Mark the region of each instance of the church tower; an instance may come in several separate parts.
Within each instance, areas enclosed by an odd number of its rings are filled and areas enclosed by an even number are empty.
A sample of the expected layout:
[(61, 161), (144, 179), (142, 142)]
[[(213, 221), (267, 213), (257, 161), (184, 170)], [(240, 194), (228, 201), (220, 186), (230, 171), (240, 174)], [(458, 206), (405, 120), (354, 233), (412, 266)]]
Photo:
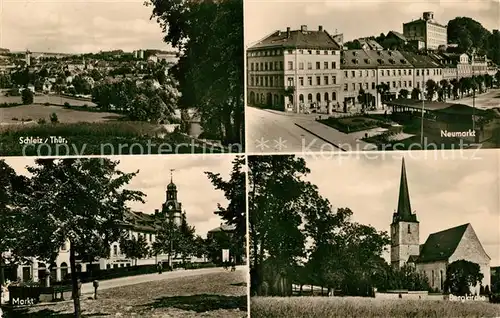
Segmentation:
[(166, 194), (166, 200), (162, 208), (162, 212), (163, 216), (174, 222), (178, 225), (180, 225), (184, 214), (182, 211), (182, 205), (177, 199), (177, 187), (173, 182), (172, 169), (171, 172), (171, 181), (169, 185), (168, 183)]
[(419, 255), (419, 223), (415, 214), (412, 213), (406, 174), (405, 163), (403, 157), (402, 164), (401, 175), (399, 192), (398, 205), (397, 211), (393, 214), (393, 218), (391, 226), (391, 264), (395, 267), (400, 267), (404, 265), (412, 255), (417, 256)]

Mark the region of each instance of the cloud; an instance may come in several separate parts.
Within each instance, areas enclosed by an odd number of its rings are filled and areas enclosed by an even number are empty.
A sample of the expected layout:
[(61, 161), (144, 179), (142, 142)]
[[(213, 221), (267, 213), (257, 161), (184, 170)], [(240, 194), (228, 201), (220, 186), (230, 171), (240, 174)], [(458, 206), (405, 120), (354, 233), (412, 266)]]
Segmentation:
[(21, 50), (79, 53), (83, 52), (118, 49), (129, 51), (141, 48), (152, 48), (169, 49), (168, 45), (162, 41), (163, 35), (160, 27), (155, 20), (149, 20), (153, 8), (144, 6), (143, 1), (135, 0), (123, 2), (115, 1), (22, 1), (4, 0), (2, 6), (0, 28), (0, 47), (8, 48), (14, 51)]
[[(173, 173), (173, 180), (178, 190), (178, 199), (186, 213), (187, 220), (190, 225), (194, 226), (198, 235), (206, 236), (208, 231), (219, 226), (222, 220), (213, 212), (217, 210), (217, 205), (227, 206), (228, 202), (224, 196), (223, 192), (215, 189), (205, 174), (206, 171), (220, 173), (224, 179), (228, 181), (234, 159), (232, 155), (199, 156), (187, 155), (170, 156), (131, 156), (111, 157), (111, 160), (119, 160), (118, 170), (129, 173), (139, 171), (138, 175), (128, 184), (127, 189), (140, 190), (146, 194), (145, 203), (133, 202), (129, 204), (131, 209), (149, 214), (154, 213), (155, 209), (160, 209), (166, 198), (166, 188), (171, 180), (170, 169), (176, 169)], [(22, 157), (3, 159), (20, 174), (29, 175), (25, 167), (34, 165), (34, 159)]]
[[(500, 251), (499, 158), (496, 150), (481, 150), (480, 154), (467, 153), (461, 156), (445, 150), (442, 156), (433, 156), (428, 152), (404, 153), (408, 184), (412, 209), (416, 212), (420, 225), (420, 242), (424, 243), (429, 234), (463, 224), (470, 223), (492, 259), (491, 266), (500, 266)], [(347, 207), (353, 211), (353, 221), (369, 224), (382, 231), (389, 231), (393, 212), (397, 209), (401, 168), (401, 154), (388, 152), (366, 155), (361, 154), (341, 156), (341, 159), (333, 159), (305, 157), (311, 173), (305, 178), (318, 186), (320, 194), (329, 200), (334, 208)], [(473, 155), (478, 155), (477, 160), (471, 160)]]

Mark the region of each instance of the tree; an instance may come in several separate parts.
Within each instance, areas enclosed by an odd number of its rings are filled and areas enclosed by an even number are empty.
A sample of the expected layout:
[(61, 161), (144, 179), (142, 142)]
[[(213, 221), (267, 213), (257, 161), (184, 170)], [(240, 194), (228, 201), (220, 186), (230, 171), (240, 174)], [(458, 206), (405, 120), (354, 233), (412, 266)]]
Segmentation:
[(449, 95), (450, 88), (450, 84), (446, 79), (442, 79), (439, 83), (439, 85), (441, 89), (441, 100), (445, 102), (447, 97), (449, 97), (450, 93)]
[(179, 229), (180, 235), (177, 249), (182, 259), (183, 264), (185, 264), (186, 258), (195, 254), (196, 253), (195, 242), (195, 228), (189, 225), (185, 217), (184, 217), (181, 222)]
[(22, 91), (22, 103), (26, 105), (31, 104), (32, 104), (34, 100), (34, 96), (33, 92), (29, 89), (28, 88), (24, 88)]
[(427, 99), (430, 101), (432, 101), (435, 94), (438, 88), (438, 85), (434, 80), (430, 79), (426, 82), (426, 91)]
[(470, 294), (470, 288), (475, 286), (482, 281), (484, 275), (480, 272), (480, 268), (478, 264), (464, 260), (457, 260), (448, 265), (446, 271), (446, 279), (444, 283), (445, 290), (453, 295), (462, 296)]
[(161, 229), (158, 232), (155, 240), (153, 243), (152, 250), (154, 255), (164, 254), (168, 255), (168, 262), (170, 267), (172, 266), (173, 258), (178, 250), (179, 244), (181, 240), (181, 234), (180, 227), (171, 219), (166, 219), (162, 221)]
[(50, 120), (52, 124), (57, 123), (59, 122), (57, 114), (55, 112), (50, 115)]
[(178, 62), (171, 70), (175, 78), (179, 81), (181, 94), (180, 106), (184, 108), (196, 107), (201, 117), (201, 123), (204, 131), (217, 136), (226, 144), (240, 144), (244, 142), (244, 81), (243, 6), (241, 0), (218, 1), (213, 0), (202, 1), (151, 0), (146, 4), (153, 7), (152, 18), (156, 18), (165, 33), (164, 40), (180, 50), (181, 54)]
[(399, 92), (399, 96), (404, 99), (407, 99), (409, 94), (409, 91), (406, 89), (401, 89)]
[(382, 103), (386, 100), (386, 96), (390, 89), (389, 85), (386, 84), (386, 83), (382, 83), (378, 85), (377, 84), (376, 89), (378, 94), (376, 95), (380, 94), (382, 102)]
[(415, 87), (415, 89), (414, 87), (411, 93), (411, 99), (415, 100), (419, 100), (420, 98), (421, 93), (420, 89)]
[(234, 226), (235, 229), (233, 237), (235, 250), (233, 252), (237, 257), (237, 261), (241, 261), (243, 256), (246, 254), (245, 250), (246, 234), (247, 230), (246, 221), (246, 175), (244, 170), (245, 160), (244, 156), (237, 156), (233, 161), (233, 166), (229, 180), (225, 181), (219, 173), (205, 172), (215, 188), (224, 192), (225, 196), (229, 203), (227, 207), (223, 207), (219, 204), (215, 214), (220, 216), (225, 221), (227, 225)]
[[(102, 158), (85, 159), (66, 159), (62, 160), (48, 159), (37, 159), (35, 167), (27, 167), (31, 175), (32, 195), (27, 207), (30, 222), (26, 227), (30, 231), (23, 243), (23, 247), (33, 256), (51, 263), (57, 256), (60, 247), (69, 242), (70, 246), (69, 252), (75, 317), (80, 317), (80, 301), (78, 295), (76, 261), (77, 255), (89, 254), (88, 249), (90, 245), (101, 247), (93, 249), (105, 252), (111, 243), (118, 240), (121, 232), (120, 226), (125, 214), (129, 209), (125, 204), (129, 201), (141, 201), (144, 194), (138, 191), (123, 189), (137, 173), (124, 173), (116, 169), (120, 162)], [(98, 256), (107, 258), (110, 254)]]
[(120, 249), (127, 257), (135, 260), (135, 264), (137, 267), (137, 260), (147, 257), (151, 252), (147, 243), (146, 236), (144, 235), (138, 234), (138, 236), (129, 235), (129, 233), (123, 233), (119, 241)]
[[(24, 224), (25, 220), (24, 213), (22, 209), (22, 204), (27, 202), (27, 195), (29, 192), (29, 184), (26, 178), (17, 174), (4, 160), (0, 160), (0, 224), (3, 224), (0, 227), (0, 287), (5, 283), (4, 266), (9, 263), (23, 256), (23, 250), (19, 243), (25, 234), (27, 230)], [(10, 254), (6, 254), (9, 250)]]

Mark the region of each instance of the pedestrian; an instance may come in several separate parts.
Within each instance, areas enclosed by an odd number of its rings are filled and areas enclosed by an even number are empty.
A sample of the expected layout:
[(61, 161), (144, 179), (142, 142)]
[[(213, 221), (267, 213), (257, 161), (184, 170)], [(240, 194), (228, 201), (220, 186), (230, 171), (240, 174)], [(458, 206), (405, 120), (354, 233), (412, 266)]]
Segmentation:
[(236, 268), (236, 262), (234, 257), (233, 256), (232, 260), (231, 264), (232, 262), (231, 272), (234, 272)]
[(162, 269), (162, 264), (160, 261), (157, 266), (158, 272), (160, 274), (162, 274), (163, 268)]

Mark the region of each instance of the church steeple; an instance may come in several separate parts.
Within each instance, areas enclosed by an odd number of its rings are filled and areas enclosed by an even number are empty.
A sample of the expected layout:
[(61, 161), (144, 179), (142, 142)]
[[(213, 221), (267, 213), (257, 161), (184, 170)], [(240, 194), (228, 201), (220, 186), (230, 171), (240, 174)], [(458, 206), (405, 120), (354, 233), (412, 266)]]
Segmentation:
[(177, 188), (175, 184), (173, 182), (173, 171), (176, 171), (173, 169), (170, 170), (171, 174), (171, 181), (169, 185), (168, 183), (167, 190), (167, 201), (176, 201), (177, 199)]
[(396, 213), (394, 213), (393, 220), (394, 223), (402, 221), (407, 222), (418, 222), (415, 214), (412, 214), (408, 185), (404, 157), (402, 160), (402, 165), (401, 172), (399, 193), (398, 202), (398, 207)]

